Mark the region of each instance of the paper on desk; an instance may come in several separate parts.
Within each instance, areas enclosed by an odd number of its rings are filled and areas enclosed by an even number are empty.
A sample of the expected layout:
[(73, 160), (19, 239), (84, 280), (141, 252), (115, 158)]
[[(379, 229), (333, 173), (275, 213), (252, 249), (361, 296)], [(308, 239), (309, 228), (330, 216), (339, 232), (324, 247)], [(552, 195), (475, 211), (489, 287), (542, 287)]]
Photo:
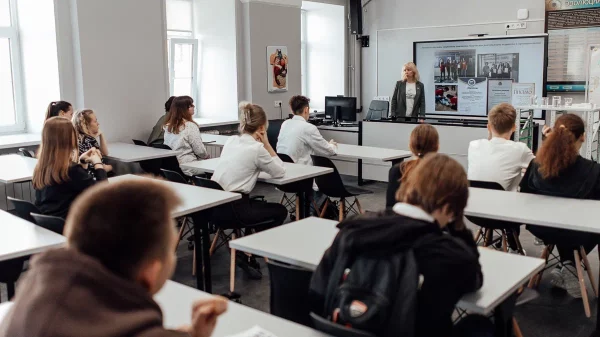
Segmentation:
[(229, 337), (277, 337), (277, 336), (266, 330), (257, 325), (247, 330), (237, 334), (226, 336)]

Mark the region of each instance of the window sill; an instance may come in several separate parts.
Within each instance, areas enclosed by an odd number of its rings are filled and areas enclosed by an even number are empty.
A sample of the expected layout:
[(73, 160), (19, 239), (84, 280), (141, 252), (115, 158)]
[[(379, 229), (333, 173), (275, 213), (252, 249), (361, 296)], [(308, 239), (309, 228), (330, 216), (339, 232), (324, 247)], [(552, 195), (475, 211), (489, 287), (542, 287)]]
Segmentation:
[(239, 124), (238, 120), (225, 119), (205, 118), (201, 117), (199, 118), (194, 118), (193, 120), (198, 124), (200, 128), (205, 128), (218, 126)]
[(41, 134), (31, 133), (20, 133), (22, 134), (4, 135), (0, 135), (0, 149), (7, 149), (24, 147), (33, 146), (38, 146), (41, 142)]

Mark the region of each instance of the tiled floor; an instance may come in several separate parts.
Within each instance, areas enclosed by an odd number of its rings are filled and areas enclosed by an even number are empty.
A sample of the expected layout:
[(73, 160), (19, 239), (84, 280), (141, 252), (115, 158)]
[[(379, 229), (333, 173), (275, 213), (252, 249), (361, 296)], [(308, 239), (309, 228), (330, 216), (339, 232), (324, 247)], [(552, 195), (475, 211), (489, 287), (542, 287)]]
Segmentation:
[[(594, 328), (597, 300), (591, 295), (592, 319), (586, 318), (583, 309), (582, 300), (572, 298), (563, 291), (551, 288), (546, 276), (539, 289), (540, 297), (532, 302), (517, 308), (515, 315), (525, 337), (588, 337)], [(243, 304), (264, 311), (269, 312), (269, 286), (268, 271), (265, 264), (261, 259), (263, 279), (258, 281), (248, 279), (238, 267), (236, 274), (236, 291), (242, 295)], [(213, 288), (214, 293), (218, 294), (227, 292), (229, 285), (229, 254), (226, 248), (221, 248), (212, 256)], [(179, 259), (177, 269), (173, 278), (175, 281), (193, 286), (195, 285), (195, 278), (191, 276), (192, 252), (187, 250), (187, 243), (181, 243), (178, 253)], [(365, 210), (375, 211), (381, 209), (385, 203), (385, 186), (382, 182), (364, 186), (375, 192), (360, 199)], [(521, 240), (528, 255), (538, 257), (541, 253), (542, 247), (533, 245), (533, 236), (523, 228), (521, 236)], [(266, 196), (268, 200), (278, 202), (282, 195), (270, 185), (258, 184), (253, 194)], [(596, 250), (590, 254), (590, 261), (595, 276), (598, 276), (598, 255)], [(355, 180), (347, 179), (347, 183), (354, 184)], [(5, 296), (5, 289), (2, 285), (2, 295)]]

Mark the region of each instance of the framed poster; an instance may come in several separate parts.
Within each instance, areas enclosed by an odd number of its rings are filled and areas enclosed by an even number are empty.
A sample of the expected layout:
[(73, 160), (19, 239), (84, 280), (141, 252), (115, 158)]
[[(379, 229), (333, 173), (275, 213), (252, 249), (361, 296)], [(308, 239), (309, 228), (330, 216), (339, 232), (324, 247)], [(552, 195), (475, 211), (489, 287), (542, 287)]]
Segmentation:
[(487, 92), (488, 86), (486, 77), (458, 77), (458, 103), (457, 110), (460, 115), (478, 116), (487, 115), (487, 101), (488, 97)]
[(512, 105), (515, 107), (529, 106), (531, 103), (531, 96), (535, 94), (535, 83), (513, 83), (512, 88)]
[(512, 103), (512, 87), (513, 79), (488, 79), (488, 113), (491, 109), (491, 108), (501, 103)]
[(268, 92), (284, 92), (288, 90), (288, 60), (287, 47), (283, 46), (267, 46), (267, 70)]

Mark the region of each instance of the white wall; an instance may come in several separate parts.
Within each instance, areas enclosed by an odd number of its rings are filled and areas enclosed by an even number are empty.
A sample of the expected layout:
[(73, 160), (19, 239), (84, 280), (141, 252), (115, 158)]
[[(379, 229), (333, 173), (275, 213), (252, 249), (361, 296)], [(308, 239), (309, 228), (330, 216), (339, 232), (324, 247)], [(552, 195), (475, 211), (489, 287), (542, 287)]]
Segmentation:
[(201, 117), (206, 117), (222, 119), (237, 119), (238, 97), (237, 93), (238, 79), (237, 69), (236, 24), (236, 0), (194, 0), (194, 24), (196, 37), (199, 41), (199, 58), (198, 77), (199, 101), (196, 105)]
[(70, 35), (66, 24), (61, 22), (58, 38), (59, 59), (72, 55), (73, 61), (70, 65), (61, 61), (61, 84), (75, 91), (67, 94), (71, 97), (77, 97), (76, 108), (90, 108), (96, 111), (101, 127), (110, 141), (128, 141), (132, 138), (145, 139), (158, 119), (164, 112), (163, 107), (169, 93), (166, 54), (165, 5), (164, 0), (74, 0), (70, 2), (57, 0), (61, 7), (57, 9), (58, 13), (71, 13), (70, 22), (72, 30)]
[(303, 1), (302, 9), (306, 11), (307, 68), (306, 72), (307, 80), (307, 95), (311, 100), (311, 109), (324, 110), (324, 102), (325, 96), (345, 95), (345, 31), (345, 10), (343, 6)]
[(58, 61), (56, 41), (55, 22), (54, 15), (47, 14), (54, 12), (54, 0), (19, 0), (17, 3), (22, 62), (23, 77), (25, 93), (25, 100), (27, 119), (27, 132), (41, 132), (48, 102), (60, 100), (60, 93), (58, 75)]

